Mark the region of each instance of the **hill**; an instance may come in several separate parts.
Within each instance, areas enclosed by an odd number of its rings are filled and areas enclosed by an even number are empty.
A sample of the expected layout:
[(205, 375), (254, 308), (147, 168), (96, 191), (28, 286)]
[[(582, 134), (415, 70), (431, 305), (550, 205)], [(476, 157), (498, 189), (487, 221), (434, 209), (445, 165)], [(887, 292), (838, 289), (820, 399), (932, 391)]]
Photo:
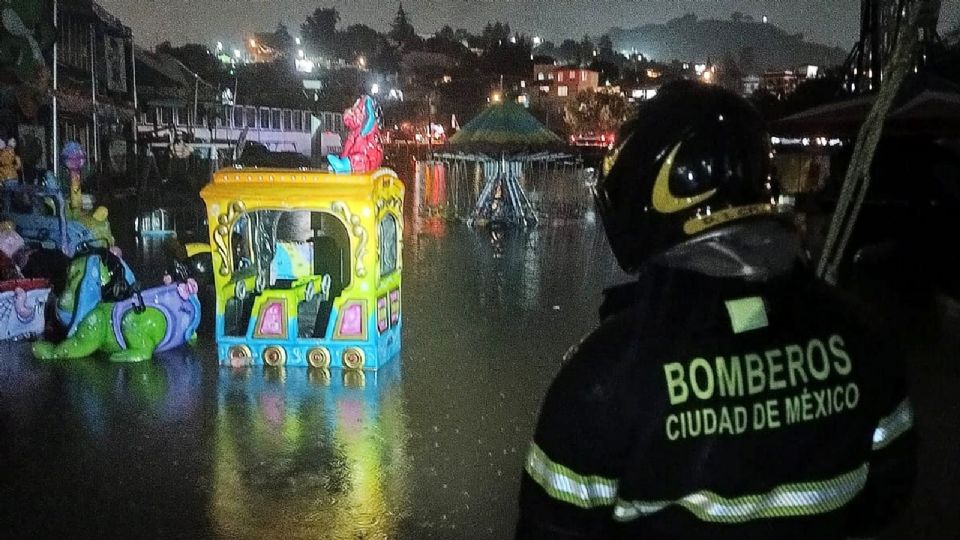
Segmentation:
[(684, 60), (694, 61), (719, 60), (728, 52), (739, 61), (743, 70), (756, 72), (768, 69), (784, 69), (806, 64), (833, 66), (843, 63), (847, 50), (804, 41), (804, 34), (791, 34), (772, 24), (757, 22), (748, 17), (735, 16), (730, 20), (699, 19), (692, 13), (663, 24), (650, 24), (631, 29), (613, 28), (608, 34), (617, 50), (635, 50), (645, 56), (659, 61)]

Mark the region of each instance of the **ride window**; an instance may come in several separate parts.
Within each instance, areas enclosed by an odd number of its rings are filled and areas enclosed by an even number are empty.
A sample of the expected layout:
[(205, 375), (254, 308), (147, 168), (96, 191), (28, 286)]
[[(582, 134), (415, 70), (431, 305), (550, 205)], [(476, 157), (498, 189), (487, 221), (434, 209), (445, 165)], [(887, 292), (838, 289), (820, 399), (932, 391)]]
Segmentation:
[(388, 214), (380, 221), (379, 239), (380, 237), (380, 274), (381, 278), (385, 277), (391, 274), (396, 270), (398, 262), (398, 235), (396, 218), (392, 214)]
[(260, 109), (260, 129), (271, 129), (270, 118), (270, 109)]
[(255, 128), (257, 125), (257, 109), (253, 107), (248, 107), (246, 111), (246, 126), (249, 128)]
[(238, 106), (233, 109), (233, 126), (237, 128), (242, 128), (244, 125), (244, 108), (239, 106)]
[(303, 113), (300, 111), (293, 111), (292, 118), (292, 129), (295, 131), (303, 131)]
[(284, 131), (288, 131), (292, 129), (292, 112), (289, 110), (283, 110), (283, 123), (282, 128)]
[(281, 111), (278, 109), (272, 109), (271, 112), (271, 123), (272, 129), (277, 130), (281, 130)]

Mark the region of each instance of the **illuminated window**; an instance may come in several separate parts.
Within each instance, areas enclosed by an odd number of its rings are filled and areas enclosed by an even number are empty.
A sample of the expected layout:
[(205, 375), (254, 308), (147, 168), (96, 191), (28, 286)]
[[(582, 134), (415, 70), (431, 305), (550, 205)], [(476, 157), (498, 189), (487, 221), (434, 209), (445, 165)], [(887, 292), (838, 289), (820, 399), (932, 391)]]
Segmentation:
[(569, 74), (569, 78), (571, 81), (576, 79), (576, 75), (574, 71), (570, 71)]
[(537, 74), (537, 79), (541, 81), (544, 80), (545, 80), (545, 74), (542, 72), (541, 72)]
[(564, 78), (563, 72), (559, 72), (558, 74), (557, 72), (557, 78), (558, 82), (563, 82), (563, 78)]
[(587, 72), (585, 71), (581, 71), (581, 81), (587, 81)]
[(557, 95), (560, 97), (567, 97), (568, 95), (568, 87), (566, 86), (559, 86), (557, 89)]
[(380, 277), (382, 278), (391, 274), (396, 270), (398, 261), (398, 244), (397, 225), (396, 218), (391, 214), (386, 214), (380, 222), (379, 230), (380, 235)]

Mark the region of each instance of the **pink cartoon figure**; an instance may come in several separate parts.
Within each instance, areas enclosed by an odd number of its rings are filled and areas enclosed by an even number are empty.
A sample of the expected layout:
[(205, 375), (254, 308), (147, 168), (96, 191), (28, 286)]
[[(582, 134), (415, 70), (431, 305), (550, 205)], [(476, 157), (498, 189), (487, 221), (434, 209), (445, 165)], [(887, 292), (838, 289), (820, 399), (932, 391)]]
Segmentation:
[(349, 132), (340, 155), (327, 155), (332, 171), (339, 173), (361, 173), (373, 171), (380, 167), (383, 159), (383, 150), (381, 137), (382, 119), (381, 109), (374, 99), (368, 95), (362, 95), (353, 106), (345, 111), (343, 121)]

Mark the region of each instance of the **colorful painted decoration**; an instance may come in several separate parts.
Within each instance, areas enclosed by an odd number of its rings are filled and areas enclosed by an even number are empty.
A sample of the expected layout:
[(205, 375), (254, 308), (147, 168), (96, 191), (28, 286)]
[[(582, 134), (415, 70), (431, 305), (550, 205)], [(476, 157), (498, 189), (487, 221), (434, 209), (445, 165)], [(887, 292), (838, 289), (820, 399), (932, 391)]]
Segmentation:
[(400, 319), (389, 312), (394, 301), (399, 309), (402, 268), (401, 254), (404, 185), (392, 170), (379, 168), (372, 173), (341, 175), (323, 171), (230, 168), (218, 172), (200, 194), (207, 206), (210, 226), (210, 264), (216, 292), (216, 338), (220, 363), (236, 367), (259, 365), (378, 370), (399, 355), (401, 340)]
[(33, 345), (33, 356), (45, 360), (75, 359), (89, 356), (100, 350), (111, 351), (110, 360), (117, 362), (135, 362), (150, 359), (154, 353), (169, 350), (194, 341), (200, 320), (200, 305), (197, 297), (198, 285), (192, 278), (180, 283), (171, 283), (138, 292), (132, 272), (115, 250), (99, 248), (81, 254), (72, 261), (68, 270), (66, 286), (58, 302), (56, 311), (61, 321), (68, 329), (68, 337), (59, 344), (41, 340)]
[(382, 124), (382, 113), (380, 107), (373, 98), (368, 95), (362, 95), (350, 109), (345, 110), (343, 118), (344, 125), (350, 130), (340, 155), (328, 155), (328, 159), (331, 169), (337, 173), (350, 173), (357, 174), (371, 172), (381, 167), (383, 156), (383, 149), (381, 136)]
[(19, 180), (19, 175), (22, 168), (22, 163), (20, 158), (16, 153), (16, 140), (12, 138), (7, 141), (0, 140), (0, 182), (15, 181)]

